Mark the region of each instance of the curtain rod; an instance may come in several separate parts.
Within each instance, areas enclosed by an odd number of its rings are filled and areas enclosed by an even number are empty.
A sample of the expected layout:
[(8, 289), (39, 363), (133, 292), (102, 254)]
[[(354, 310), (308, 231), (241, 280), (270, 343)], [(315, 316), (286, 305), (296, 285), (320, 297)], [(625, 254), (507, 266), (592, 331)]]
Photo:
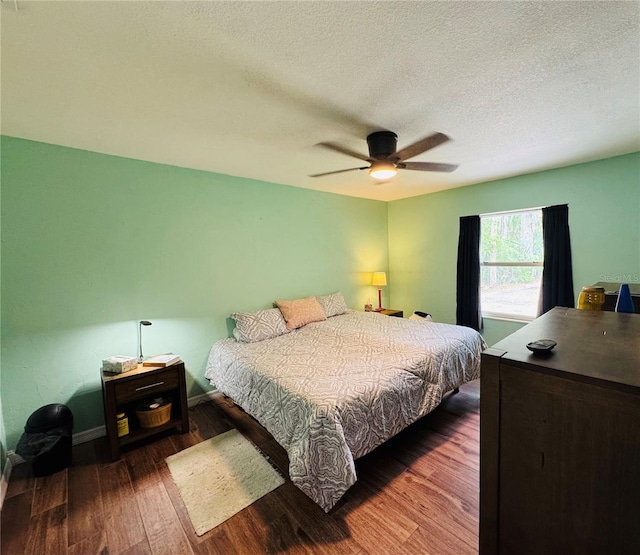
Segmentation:
[(538, 210), (545, 208), (544, 206), (538, 206), (540, 207), (524, 208), (525, 209), (508, 210), (496, 212), (480, 214), (480, 217), (485, 217), (501, 215), (510, 213), (527, 212)]

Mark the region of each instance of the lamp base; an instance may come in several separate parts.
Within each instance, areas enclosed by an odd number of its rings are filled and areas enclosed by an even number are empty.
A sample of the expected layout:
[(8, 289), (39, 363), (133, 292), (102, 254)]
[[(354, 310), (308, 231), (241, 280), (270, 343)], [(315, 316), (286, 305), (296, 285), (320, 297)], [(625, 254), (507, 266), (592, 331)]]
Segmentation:
[(386, 310), (384, 307), (381, 307), (374, 309), (374, 311), (379, 312)]

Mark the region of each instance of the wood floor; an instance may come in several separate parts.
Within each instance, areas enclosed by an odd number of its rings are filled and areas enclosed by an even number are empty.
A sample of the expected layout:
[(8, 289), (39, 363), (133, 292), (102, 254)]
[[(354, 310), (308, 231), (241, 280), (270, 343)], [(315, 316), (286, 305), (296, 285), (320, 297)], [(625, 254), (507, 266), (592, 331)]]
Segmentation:
[(287, 480), (285, 484), (201, 537), (197, 537), (164, 460), (167, 456), (235, 427), (258, 446), (287, 477), (287, 454), (260, 425), (223, 396), (190, 409), (191, 431), (185, 435), (173, 434), (124, 453), (120, 461), (110, 462), (105, 438), (73, 447), (73, 466), (48, 477), (33, 478), (26, 463), (14, 468), (2, 511), (1, 552), (6, 555), (171, 554), (351, 554), (355, 555), (404, 554), (463, 555), (477, 553), (479, 504), (479, 381), (462, 386), (458, 395), (448, 395), (438, 409), (357, 462), (359, 480), (328, 515)]

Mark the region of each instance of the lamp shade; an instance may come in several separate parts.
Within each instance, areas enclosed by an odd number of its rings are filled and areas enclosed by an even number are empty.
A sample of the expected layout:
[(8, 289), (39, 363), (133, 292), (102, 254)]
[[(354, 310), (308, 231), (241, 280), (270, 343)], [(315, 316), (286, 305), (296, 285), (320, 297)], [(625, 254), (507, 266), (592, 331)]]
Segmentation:
[(372, 281), (372, 285), (377, 286), (386, 286), (387, 284), (386, 273), (384, 272), (374, 272), (373, 274)]

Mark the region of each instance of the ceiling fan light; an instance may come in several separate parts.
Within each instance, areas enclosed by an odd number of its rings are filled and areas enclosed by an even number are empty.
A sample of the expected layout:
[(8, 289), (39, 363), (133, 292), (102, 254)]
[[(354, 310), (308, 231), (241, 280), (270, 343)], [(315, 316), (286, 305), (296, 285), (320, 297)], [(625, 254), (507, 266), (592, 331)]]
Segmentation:
[(389, 179), (393, 177), (397, 174), (397, 169), (391, 162), (383, 160), (374, 162), (369, 171), (369, 175), (375, 179), (380, 180), (384, 180)]

